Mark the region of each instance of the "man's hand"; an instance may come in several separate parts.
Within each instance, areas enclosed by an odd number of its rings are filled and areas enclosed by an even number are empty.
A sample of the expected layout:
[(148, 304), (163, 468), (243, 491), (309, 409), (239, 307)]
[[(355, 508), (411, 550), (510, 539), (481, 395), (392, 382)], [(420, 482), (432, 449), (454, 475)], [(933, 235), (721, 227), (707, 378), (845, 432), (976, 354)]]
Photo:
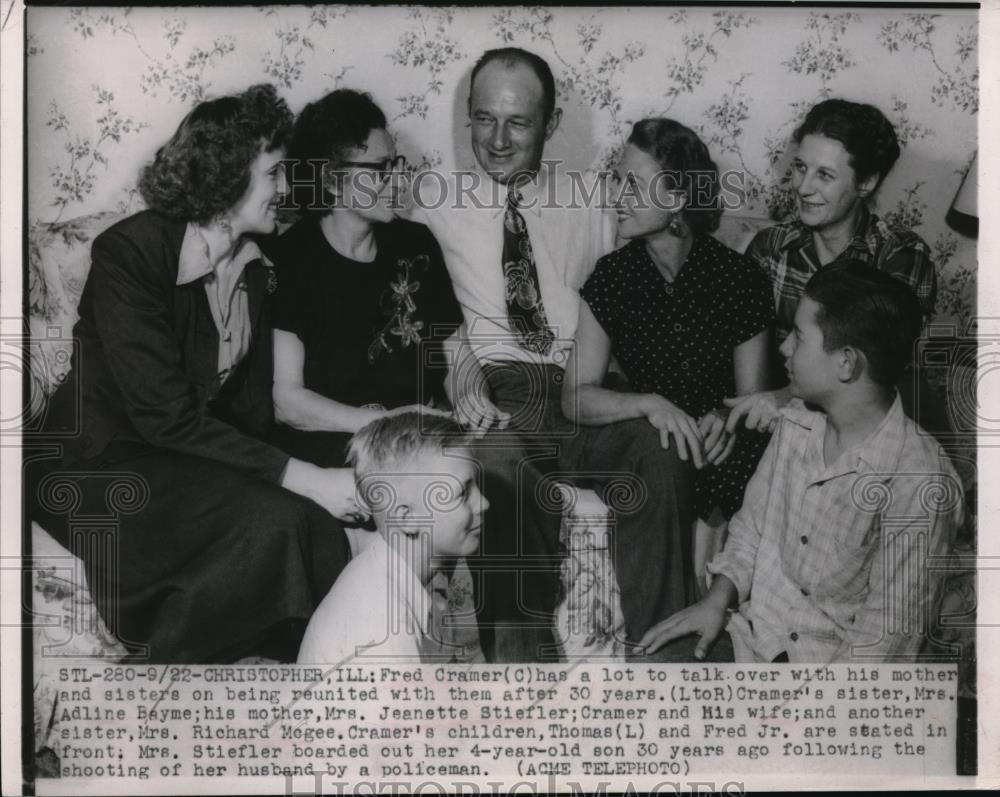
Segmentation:
[(773, 431), (779, 419), (779, 410), (786, 406), (791, 397), (790, 389), (786, 387), (772, 391), (767, 391), (730, 398), (724, 398), (723, 402), (730, 410), (729, 417), (726, 423), (726, 430), (731, 433), (735, 432), (741, 420), (745, 420), (744, 424), (747, 429), (755, 429), (761, 432)]
[(482, 437), (493, 427), (502, 430), (507, 428), (511, 418), (510, 414), (502, 411), (496, 406), (487, 394), (484, 381), (473, 388), (462, 392), (455, 398), (454, 416), (457, 422), (472, 432), (475, 437)]
[(664, 449), (669, 449), (671, 435), (674, 439), (679, 457), (684, 461), (693, 460), (695, 467), (699, 469), (703, 467), (704, 463), (702, 452), (703, 448), (703, 436), (697, 422), (678, 407), (658, 394), (649, 394), (641, 397), (643, 414), (652, 425), (659, 431), (661, 444)]
[(698, 634), (700, 638), (694, 652), (695, 659), (702, 660), (708, 654), (727, 622), (726, 606), (713, 599), (711, 593), (706, 598), (678, 612), (649, 629), (638, 644), (647, 655), (659, 649), (669, 642), (690, 634)]
[(736, 441), (736, 436), (727, 430), (723, 414), (716, 410), (711, 410), (698, 421), (698, 427), (704, 439), (704, 449), (706, 462), (711, 465), (718, 465), (725, 461), (732, 452)]

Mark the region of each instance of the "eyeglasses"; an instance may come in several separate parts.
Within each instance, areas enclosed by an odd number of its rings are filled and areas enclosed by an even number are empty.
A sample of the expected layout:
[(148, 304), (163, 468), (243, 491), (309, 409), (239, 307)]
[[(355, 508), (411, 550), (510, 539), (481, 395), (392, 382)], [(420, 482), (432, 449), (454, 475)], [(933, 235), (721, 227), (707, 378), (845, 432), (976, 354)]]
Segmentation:
[(376, 162), (354, 161), (341, 161), (340, 167), (351, 167), (368, 169), (373, 171), (377, 180), (381, 184), (388, 182), (393, 173), (399, 172), (406, 173), (408, 162), (404, 156), (400, 155), (394, 158)]

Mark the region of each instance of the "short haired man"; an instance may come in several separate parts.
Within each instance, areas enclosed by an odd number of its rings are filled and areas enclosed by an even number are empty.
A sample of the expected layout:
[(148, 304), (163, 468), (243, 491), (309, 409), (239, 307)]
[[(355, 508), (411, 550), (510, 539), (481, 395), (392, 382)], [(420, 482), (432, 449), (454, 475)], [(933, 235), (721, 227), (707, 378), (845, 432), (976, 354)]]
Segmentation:
[[(459, 172), (444, 181), (445, 196), (415, 184), (416, 220), (425, 222), (440, 241), (481, 374), (466, 372), (469, 385), (464, 392), (477, 395), (460, 414), (476, 425), (508, 425), (525, 439), (547, 445), (559, 455), (545, 464), (565, 475), (584, 474), (605, 486), (628, 479), (632, 494), (617, 511), (613, 535), (615, 562), (627, 635), (636, 640), (658, 618), (685, 605), (693, 596), (694, 578), (667, 578), (668, 564), (690, 560), (691, 499), (689, 478), (674, 449), (664, 450), (655, 429), (643, 420), (580, 429), (561, 412), (561, 383), (578, 321), (579, 291), (598, 259), (614, 247), (613, 217), (591, 185), (549, 167), (542, 159), (544, 148), (562, 121), (551, 70), (542, 58), (518, 47), (487, 51), (473, 67), (469, 101), (472, 146), (479, 168), (473, 172)], [(478, 376), (488, 384), (487, 396), (470, 388)], [(537, 602), (554, 603), (554, 591)]]
[(730, 522), (725, 550), (708, 566), (715, 578), (705, 599), (657, 624), (642, 641), (652, 652), (688, 634), (699, 634), (693, 657), (704, 658), (727, 623), (728, 609), (739, 605), (728, 624), (737, 661), (822, 662), (860, 660), (913, 660), (939, 603), (941, 580), (929, 567), (931, 557), (948, 554), (962, 514), (962, 489), (950, 462), (938, 443), (905, 415), (894, 383), (910, 360), (921, 325), (921, 307), (909, 285), (857, 261), (843, 261), (818, 270), (810, 280), (795, 315), (794, 329), (781, 346), (793, 396), (747, 489), (742, 507)]

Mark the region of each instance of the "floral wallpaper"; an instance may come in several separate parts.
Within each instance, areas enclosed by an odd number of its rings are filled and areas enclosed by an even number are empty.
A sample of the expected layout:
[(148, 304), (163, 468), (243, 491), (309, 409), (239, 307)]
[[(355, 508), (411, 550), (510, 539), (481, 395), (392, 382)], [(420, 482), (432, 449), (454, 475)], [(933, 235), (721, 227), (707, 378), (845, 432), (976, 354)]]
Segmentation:
[(511, 44), (535, 50), (552, 64), (564, 117), (545, 153), (572, 168), (601, 169), (613, 162), (633, 121), (649, 115), (669, 115), (699, 130), (722, 169), (739, 169), (745, 177), (746, 203), (734, 214), (779, 219), (790, 211), (786, 179), (788, 136), (809, 105), (835, 95), (874, 103), (895, 123), (904, 154), (876, 198), (879, 213), (913, 227), (931, 245), (940, 272), (939, 318), (965, 327), (975, 312), (976, 247), (945, 224), (945, 215), (975, 152), (979, 89), (977, 12), (955, 8), (916, 13), (900, 9), (592, 7), (588, 8), (333, 6), (238, 8), (31, 8), (27, 10), (28, 221), (62, 221), (99, 211), (129, 211), (142, 206), (134, 187), (137, 173), (196, 101), (265, 80), (278, 85), (294, 111), (337, 85), (368, 90), (385, 111), (401, 151), (414, 163), (445, 168), (471, 165), (465, 106), (470, 68), (483, 49)]

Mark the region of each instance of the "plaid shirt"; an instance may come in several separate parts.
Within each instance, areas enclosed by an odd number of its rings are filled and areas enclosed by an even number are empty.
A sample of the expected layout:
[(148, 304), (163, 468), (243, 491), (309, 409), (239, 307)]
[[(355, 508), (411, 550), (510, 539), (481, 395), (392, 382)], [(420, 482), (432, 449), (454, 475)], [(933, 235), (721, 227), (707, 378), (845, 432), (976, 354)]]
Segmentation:
[(798, 399), (788, 405), (745, 495), (743, 506), (730, 522), (726, 547), (709, 565), (710, 572), (727, 576), (738, 589), (740, 606), (729, 622), (738, 661), (771, 661), (784, 651), (792, 662), (912, 660), (918, 652), (932, 612), (937, 610), (943, 571), (934, 572), (926, 557), (948, 554), (962, 514), (962, 488), (952, 466), (934, 439), (921, 431), (904, 415), (898, 395), (883, 421), (861, 446), (847, 451), (828, 467), (824, 462), (823, 447), (827, 416), (807, 409)]
[[(793, 328), (795, 310), (809, 279), (820, 266), (811, 231), (796, 220), (761, 230), (752, 240), (745, 254), (758, 263), (771, 278), (775, 299), (777, 344), (782, 343)], [(857, 259), (903, 280), (915, 290), (926, 317), (933, 315), (937, 289), (935, 268), (927, 244), (917, 235), (908, 229), (891, 226), (864, 207), (859, 230), (847, 247), (835, 260)]]

